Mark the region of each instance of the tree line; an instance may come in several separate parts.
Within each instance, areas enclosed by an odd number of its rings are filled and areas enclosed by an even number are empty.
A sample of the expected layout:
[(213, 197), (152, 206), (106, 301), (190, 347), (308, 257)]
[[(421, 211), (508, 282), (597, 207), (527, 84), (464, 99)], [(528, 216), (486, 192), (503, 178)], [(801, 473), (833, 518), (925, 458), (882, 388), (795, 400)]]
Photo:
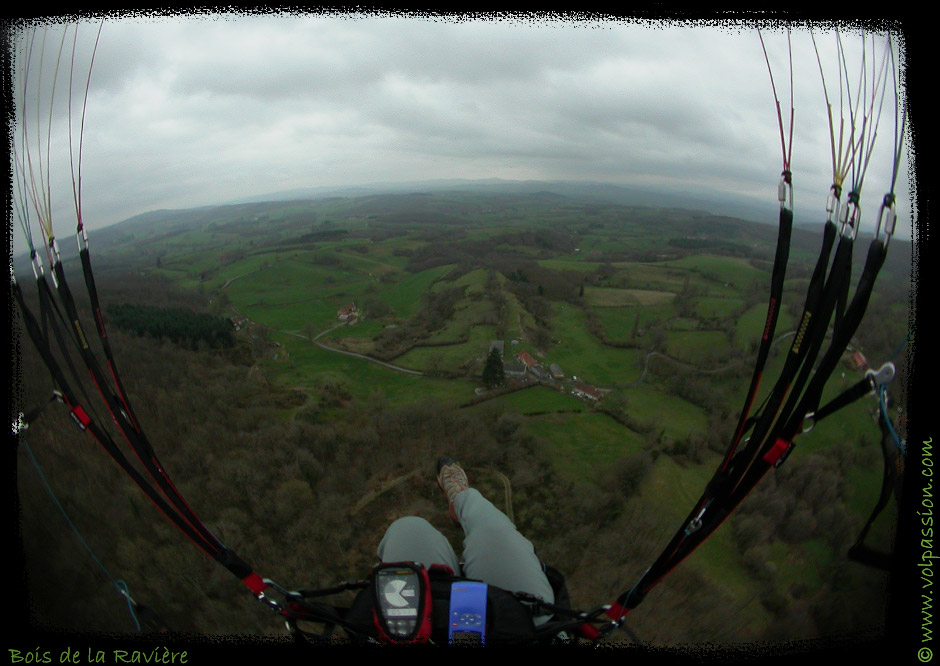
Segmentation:
[(148, 336), (158, 339), (166, 339), (176, 344), (192, 349), (206, 348), (217, 349), (232, 347), (235, 343), (234, 326), (228, 318), (203, 312), (198, 312), (184, 308), (151, 306), (139, 304), (121, 303), (106, 307), (110, 322), (116, 327), (139, 336)]

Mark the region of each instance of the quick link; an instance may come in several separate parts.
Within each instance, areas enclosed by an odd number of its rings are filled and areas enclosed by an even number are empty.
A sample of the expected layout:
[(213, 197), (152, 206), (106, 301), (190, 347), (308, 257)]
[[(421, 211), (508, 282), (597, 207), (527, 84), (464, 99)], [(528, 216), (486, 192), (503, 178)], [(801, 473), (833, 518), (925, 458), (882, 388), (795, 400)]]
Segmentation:
[(32, 249), (30, 258), (31, 260), (31, 265), (35, 278), (38, 280), (44, 277), (44, 271), (41, 262), (38, 257), (38, 253)]
[(76, 233), (76, 238), (78, 246), (79, 254), (88, 249), (88, 240), (87, 233), (83, 225), (80, 223), (78, 231)]
[(778, 185), (778, 200), (780, 203), (781, 208), (788, 208), (792, 211), (793, 204), (792, 173), (788, 170), (782, 172), (781, 179)]
[(828, 214), (827, 221), (830, 222), (835, 222), (839, 217), (839, 212), (841, 204), (841, 188), (838, 184), (833, 184), (829, 193), (826, 206), (826, 210)]
[(885, 195), (882, 205), (879, 212), (879, 216), (875, 234), (875, 239), (880, 239), (882, 229), (884, 231), (883, 245), (886, 249), (895, 230), (897, 216), (895, 208), (895, 196), (889, 193)]
[(861, 219), (861, 213), (859, 205), (859, 193), (853, 189), (848, 196), (848, 201), (843, 211), (841, 232), (844, 237), (854, 240), (857, 235), (858, 229)]

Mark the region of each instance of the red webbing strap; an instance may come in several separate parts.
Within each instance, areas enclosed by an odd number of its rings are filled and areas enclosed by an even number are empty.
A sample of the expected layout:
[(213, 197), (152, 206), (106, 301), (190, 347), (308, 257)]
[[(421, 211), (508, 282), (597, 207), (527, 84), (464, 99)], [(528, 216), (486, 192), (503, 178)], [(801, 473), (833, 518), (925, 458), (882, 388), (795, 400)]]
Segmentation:
[(778, 438), (772, 447), (767, 451), (763, 457), (763, 460), (769, 465), (775, 465), (782, 455), (787, 451), (790, 446), (790, 442), (782, 438)]
[(614, 602), (604, 613), (615, 622), (619, 622), (630, 610), (618, 602)]
[(614, 603), (603, 612), (612, 622), (605, 627), (599, 628), (591, 624), (587, 623), (582, 624), (575, 630), (580, 637), (588, 640), (595, 641), (601, 638), (607, 633), (621, 626), (623, 619), (630, 609), (624, 606), (619, 601)]
[(81, 426), (85, 430), (91, 421), (91, 419), (85, 411), (80, 405), (75, 405), (71, 407), (71, 414)]
[(247, 576), (241, 579), (242, 581), (256, 596), (262, 594), (269, 586), (264, 581), (259, 574), (253, 572)]
[(594, 625), (584, 624), (577, 629), (578, 634), (582, 637), (589, 640), (594, 641), (601, 637), (601, 633)]

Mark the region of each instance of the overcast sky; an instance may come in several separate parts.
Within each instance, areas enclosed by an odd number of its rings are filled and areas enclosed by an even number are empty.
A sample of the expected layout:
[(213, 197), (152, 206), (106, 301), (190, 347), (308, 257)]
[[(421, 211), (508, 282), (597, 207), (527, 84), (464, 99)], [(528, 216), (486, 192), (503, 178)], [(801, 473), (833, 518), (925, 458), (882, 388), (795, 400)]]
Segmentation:
[[(88, 93), (82, 152), (82, 209), (89, 231), (150, 210), (224, 203), (241, 197), (303, 187), (351, 185), (436, 178), (570, 179), (641, 185), (672, 185), (691, 194), (701, 190), (773, 202), (783, 162), (773, 89), (756, 27), (747, 24), (657, 23), (599, 19), (374, 15), (115, 17), (104, 20)], [(69, 168), (68, 85), (73, 31), (68, 33), (54, 106), (47, 101), (63, 31), (37, 32), (31, 58), (18, 43), (15, 72), (21, 92), (24, 65), (29, 62), (28, 137), (34, 170), (47, 149), (44, 133), (51, 107), (50, 177), (55, 234), (69, 237), (75, 228)], [(824, 90), (809, 31), (804, 27), (792, 32), (795, 116), (792, 155), (796, 221), (822, 221), (832, 169)], [(894, 87), (889, 83), (874, 153), (864, 179), (862, 231), (874, 230), (881, 199), (889, 187), (895, 128)], [(75, 157), (85, 78), (99, 23), (82, 22), (78, 27), (72, 106)], [(762, 31), (789, 132), (789, 79), (786, 32), (768, 29)], [(849, 103), (840, 113), (835, 33), (819, 26), (815, 33), (837, 124), (841, 112), (848, 122)], [(858, 31), (843, 33), (851, 94), (859, 90), (862, 57)], [(906, 153), (898, 183), (899, 236), (912, 237)], [(867, 87), (881, 64), (885, 41), (879, 38), (867, 56)], [(24, 234), (14, 225), (18, 249)], [(41, 88), (43, 102), (31, 101)]]

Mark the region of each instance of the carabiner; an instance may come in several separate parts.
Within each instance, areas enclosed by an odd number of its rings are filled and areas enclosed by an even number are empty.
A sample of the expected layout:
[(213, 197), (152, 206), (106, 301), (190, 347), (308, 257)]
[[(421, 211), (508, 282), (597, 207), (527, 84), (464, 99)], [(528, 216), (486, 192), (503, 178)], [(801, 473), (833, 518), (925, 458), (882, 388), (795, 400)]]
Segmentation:
[[(816, 422), (816, 416), (815, 412), (808, 412), (805, 416), (801, 425), (801, 430), (802, 434), (806, 434), (810, 432), (815, 428)], [(805, 424), (807, 420), (812, 421), (808, 427)]]
[(869, 370), (865, 373), (866, 377), (871, 381), (873, 391), (877, 390), (877, 388), (885, 385), (893, 380), (896, 373), (896, 369), (893, 363), (887, 362), (880, 367), (877, 371)]

